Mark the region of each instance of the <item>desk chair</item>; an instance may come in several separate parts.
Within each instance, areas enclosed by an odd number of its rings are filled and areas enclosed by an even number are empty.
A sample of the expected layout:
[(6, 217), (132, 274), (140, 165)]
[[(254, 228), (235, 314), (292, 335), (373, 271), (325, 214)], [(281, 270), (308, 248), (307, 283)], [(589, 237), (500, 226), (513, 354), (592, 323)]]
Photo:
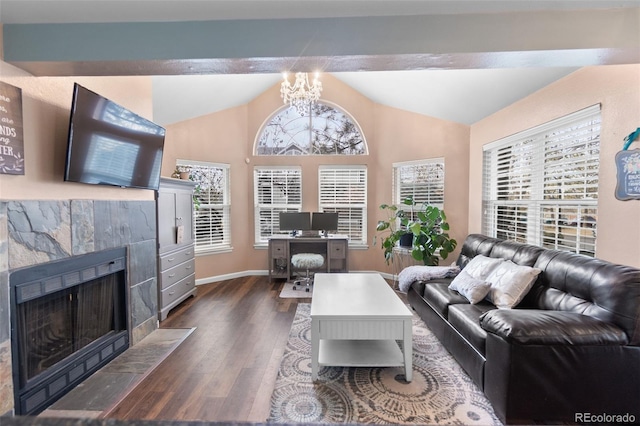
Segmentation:
[(294, 281), (293, 290), (296, 290), (296, 286), (304, 284), (306, 287), (306, 292), (309, 292), (313, 282), (312, 278), (310, 275), (310, 269), (315, 269), (323, 267), (325, 260), (323, 255), (315, 253), (300, 253), (298, 254), (294, 254), (291, 258), (292, 265), (296, 268), (301, 269), (306, 269), (306, 275), (304, 278), (300, 278)]

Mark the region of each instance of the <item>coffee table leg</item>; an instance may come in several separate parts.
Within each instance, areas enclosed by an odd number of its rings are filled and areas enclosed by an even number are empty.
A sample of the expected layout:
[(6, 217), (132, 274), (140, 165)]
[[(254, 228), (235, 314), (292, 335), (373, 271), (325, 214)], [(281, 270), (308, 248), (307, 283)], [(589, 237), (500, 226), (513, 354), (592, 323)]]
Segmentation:
[(312, 318), (311, 333), (311, 351), (312, 349), (311, 358), (312, 381), (316, 381), (317, 379), (319, 367), (319, 320)]
[(404, 320), (404, 330), (403, 349), (405, 369), (405, 379), (408, 383), (412, 381), (412, 319)]

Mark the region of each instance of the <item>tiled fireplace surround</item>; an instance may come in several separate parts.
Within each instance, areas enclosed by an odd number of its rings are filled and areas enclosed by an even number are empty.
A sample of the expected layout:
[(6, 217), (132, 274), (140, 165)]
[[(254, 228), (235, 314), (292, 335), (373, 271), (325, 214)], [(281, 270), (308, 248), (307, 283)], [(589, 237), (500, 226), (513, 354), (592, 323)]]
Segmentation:
[(127, 269), (129, 300), (128, 314), (132, 330), (130, 340), (132, 347), (157, 327), (156, 217), (154, 201), (74, 200), (53, 200), (0, 201), (0, 416), (13, 413), (14, 406), (11, 351), (9, 289), (9, 271), (38, 264), (118, 247), (128, 247)]

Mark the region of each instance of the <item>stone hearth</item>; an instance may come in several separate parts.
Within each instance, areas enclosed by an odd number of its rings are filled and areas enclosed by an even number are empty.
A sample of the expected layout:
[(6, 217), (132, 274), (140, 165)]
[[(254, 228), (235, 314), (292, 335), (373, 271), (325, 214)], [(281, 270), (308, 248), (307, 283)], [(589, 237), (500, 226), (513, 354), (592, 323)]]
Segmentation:
[(157, 328), (157, 289), (155, 201), (70, 200), (31, 200), (27, 201), (0, 201), (0, 415), (12, 413), (14, 400), (12, 380), (9, 293), (10, 271), (47, 262), (118, 247), (126, 247), (128, 253), (127, 268), (129, 301), (128, 314), (132, 330), (130, 340), (132, 347)]

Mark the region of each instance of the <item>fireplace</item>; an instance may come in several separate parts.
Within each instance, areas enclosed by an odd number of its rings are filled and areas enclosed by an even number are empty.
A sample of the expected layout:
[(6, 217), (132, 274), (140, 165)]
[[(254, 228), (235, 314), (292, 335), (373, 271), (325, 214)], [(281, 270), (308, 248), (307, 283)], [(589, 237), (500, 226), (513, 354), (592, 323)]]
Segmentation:
[(126, 280), (126, 249), (123, 247), (41, 264), (12, 272), (9, 277), (11, 292), (13, 376), (16, 414), (22, 415), (37, 414), (129, 347)]

